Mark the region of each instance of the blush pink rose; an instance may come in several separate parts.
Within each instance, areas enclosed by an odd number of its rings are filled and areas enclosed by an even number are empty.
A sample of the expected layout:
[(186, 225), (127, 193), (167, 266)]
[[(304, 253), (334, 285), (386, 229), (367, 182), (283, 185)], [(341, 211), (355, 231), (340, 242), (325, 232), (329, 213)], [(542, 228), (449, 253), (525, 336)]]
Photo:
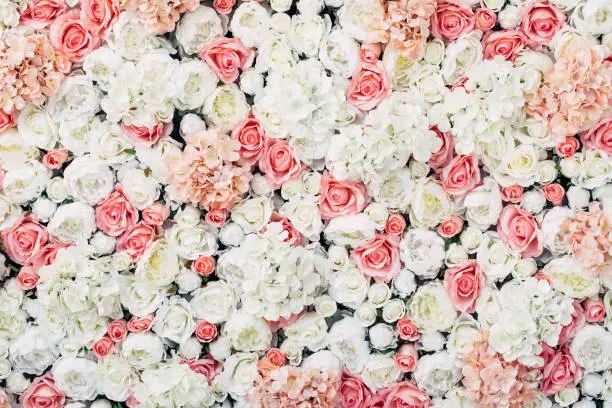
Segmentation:
[(344, 370), (342, 374), (340, 386), (338, 392), (339, 397), (338, 400), (338, 408), (364, 408), (366, 403), (372, 397), (372, 392), (359, 376), (348, 371)]
[(550, 183), (552, 184), (545, 185), (542, 190), (544, 195), (546, 199), (556, 206), (561, 205), (565, 194), (565, 190), (560, 184), (556, 183)]
[(113, 351), (114, 347), (114, 343), (108, 336), (104, 336), (104, 337), (95, 342), (92, 347), (92, 353), (97, 359), (102, 359), (109, 355)]
[(16, 281), (19, 288), (24, 291), (34, 289), (39, 281), (39, 276), (32, 266), (23, 266), (20, 270), (16, 278)]
[(381, 390), (383, 391), (380, 391), (376, 394), (371, 396), (367, 401), (365, 405), (365, 408), (383, 408), (385, 407), (386, 399), (386, 395), (385, 390)]
[(27, 26), (37, 29), (43, 29), (52, 24), (55, 19), (65, 12), (67, 8), (67, 6), (64, 0), (33, 0), (20, 17), (20, 23)]
[(367, 111), (373, 109), (377, 106), (391, 94), (390, 80), (382, 61), (378, 60), (374, 63), (362, 63), (361, 67), (354, 74), (347, 88), (346, 95), (347, 101), (357, 108), (363, 111)]
[(100, 38), (89, 31), (80, 19), (78, 10), (72, 10), (63, 14), (52, 23), (49, 30), (49, 35), (51, 43), (57, 52), (68, 59), (72, 62), (80, 62), (100, 44)]
[(36, 253), (32, 260), (32, 264), (35, 270), (39, 269), (43, 266), (47, 266), (52, 264), (54, 262), (59, 251), (64, 248), (68, 248), (70, 245), (69, 243), (55, 242), (48, 242)]
[(584, 310), (578, 301), (573, 301), (573, 311), (571, 316), (572, 320), (569, 324), (562, 327), (558, 343), (559, 345), (563, 345), (569, 342), (584, 325), (585, 325), (586, 321)]
[(37, 222), (33, 216), (28, 215), (20, 218), (10, 227), (2, 232), (1, 237), (5, 247), (5, 251), (9, 258), (16, 263), (22, 265), (27, 265), (32, 264), (33, 259), (37, 256), (37, 254), (46, 243), (48, 241), (49, 235), (46, 228)]
[(418, 359), (418, 353), (414, 344), (403, 344), (398, 350), (395, 357), (395, 365), (400, 371), (404, 373), (413, 372), (416, 368), (417, 363)]
[(544, 0), (533, 0), (520, 10), (521, 22), (520, 30), (527, 38), (531, 45), (535, 46), (543, 44), (549, 44), (556, 33), (564, 26), (566, 17), (564, 13), (560, 11), (557, 7)]
[(246, 165), (251, 166), (255, 165), (263, 153), (268, 137), (266, 132), (263, 126), (259, 120), (253, 117), (249, 117), (241, 122), (232, 130), (231, 139), (238, 141), (240, 145), (238, 165)]
[(541, 392), (546, 396), (551, 396), (567, 388), (573, 387), (578, 384), (582, 377), (582, 371), (580, 367), (569, 352), (566, 347), (561, 347), (558, 351), (545, 344), (543, 344), (544, 351), (541, 356), (545, 359), (545, 364), (542, 373), (542, 379), (540, 383)]
[(117, 185), (114, 191), (96, 207), (95, 212), (96, 226), (106, 234), (112, 237), (116, 237), (122, 234), (131, 226), (135, 224), (138, 218), (138, 211), (130, 202), (122, 187), (123, 186)]
[(209, 343), (213, 341), (217, 336), (217, 329), (216, 325), (207, 321), (200, 321), (196, 326), (195, 331), (195, 335), (197, 339), (201, 342), (205, 343)]
[(523, 33), (512, 30), (503, 30), (499, 31), (488, 31), (483, 38), (484, 56), (487, 59), (493, 59), (495, 56), (500, 55), (509, 61), (514, 61), (520, 52), (525, 48), (527, 40)]
[(111, 27), (118, 17), (120, 12), (119, 5), (119, 1), (113, 0), (82, 0), (80, 4), (80, 16), (86, 28), (95, 36), (100, 36), (105, 33), (105, 31)]
[(405, 218), (400, 214), (395, 213), (390, 215), (386, 222), (385, 227), (385, 232), (388, 234), (401, 234), (405, 229), (407, 224)]
[(512, 185), (501, 188), (501, 194), (502, 200), (516, 204), (520, 202), (523, 198), (524, 188), (519, 185)]
[(274, 211), (270, 219), (270, 222), (277, 222), (281, 223), (283, 229), (283, 233), (287, 234), (286, 239), (285, 237), (284, 242), (288, 242), (293, 247), (301, 245), (305, 239), (305, 238), (286, 217)]
[(453, 41), (460, 37), (461, 35), (466, 34), (474, 30), (475, 24), (475, 15), (471, 8), (460, 1), (456, 0), (444, 0), (438, 2), (437, 8), (435, 12), (431, 17), (430, 26), (431, 24), (431, 33), (435, 38)]
[(202, 276), (206, 277), (211, 275), (214, 271), (216, 267), (215, 261), (213, 257), (201, 255), (192, 262), (191, 267), (192, 271)]
[(244, 71), (252, 65), (255, 57), (255, 51), (244, 46), (240, 40), (236, 38), (219, 37), (215, 40), (205, 45), (198, 54), (201, 59), (209, 65), (212, 70), (216, 73), (221, 81), (228, 84), (235, 82), (239, 76), (239, 69)]
[(558, 143), (555, 149), (556, 153), (561, 157), (566, 159), (572, 157), (575, 153), (580, 147), (580, 144), (577, 138), (569, 136), (571, 137), (567, 137)]
[(395, 384), (387, 389), (387, 392), (385, 400), (384, 408), (426, 408), (431, 406), (432, 402), (427, 394), (418, 388), (416, 384), (408, 381), (404, 381)]
[(136, 260), (141, 257), (154, 241), (157, 235), (157, 232), (155, 228), (140, 222), (128, 227), (124, 233), (118, 238), (116, 246), (118, 252), (125, 252), (132, 260)]
[(146, 208), (142, 211), (142, 217), (143, 223), (153, 226), (161, 226), (164, 222), (170, 215), (170, 210), (168, 206), (164, 204), (160, 201), (157, 201), (150, 206)]
[(236, 2), (236, 0), (214, 0), (213, 2), (213, 6), (218, 13), (224, 15), (231, 13), (232, 9), (234, 6)]
[(438, 232), (442, 237), (447, 238), (451, 238), (455, 236), (461, 232), (464, 224), (464, 220), (458, 216), (454, 215), (442, 222), (438, 227)]
[(524, 257), (536, 257), (542, 254), (543, 250), (543, 244), (542, 233), (539, 225), (533, 216), (524, 209), (516, 205), (508, 205), (503, 209), (497, 224), (497, 231), (502, 241), (512, 249), (520, 253)]
[(6, 112), (2, 109), (0, 109), (0, 132), (3, 132), (8, 129), (16, 125), (16, 112), (14, 109), (9, 113)]
[(365, 244), (351, 251), (351, 256), (355, 261), (361, 272), (367, 277), (372, 277), (378, 282), (389, 282), (393, 278), (398, 275), (400, 270), (399, 249), (399, 236), (395, 235), (388, 235), (378, 234)]
[(212, 209), (207, 212), (205, 216), (205, 222), (209, 225), (214, 226), (212, 227), (222, 228), (225, 224), (228, 214), (228, 210), (224, 208), (219, 208), (217, 209)]
[(35, 379), (32, 383), (23, 393), (19, 398), (20, 406), (22, 408), (63, 408), (66, 399), (65, 396), (56, 386), (51, 374), (48, 373)]
[(448, 165), (451, 161), (453, 157), (454, 145), (452, 136), (450, 132), (442, 132), (435, 126), (430, 128), (435, 132), (438, 139), (442, 142), (442, 146), (440, 148), (437, 152), (432, 154), (428, 162), (430, 167), (435, 170), (442, 168)]
[(278, 188), (288, 182), (297, 178), (301, 173), (303, 169), (303, 165), (287, 141), (282, 139), (269, 139), (266, 144), (266, 148), (259, 160), (259, 169), (264, 173), (264, 177), (273, 188)]
[(481, 268), (476, 260), (468, 260), (457, 266), (447, 269), (444, 279), (444, 286), (456, 310), (466, 313), (473, 313), (475, 310), (476, 302), (480, 295), (485, 283), (485, 278)]
[(478, 185), (481, 181), (481, 176), (478, 161), (473, 155), (462, 155), (454, 157), (449, 164), (442, 170), (442, 187), (452, 198), (459, 198), (463, 197)]
[(144, 147), (153, 147), (157, 142), (166, 137), (169, 136), (172, 131), (173, 127), (172, 123), (164, 123), (158, 120), (155, 125), (151, 128), (145, 126), (127, 125), (122, 122), (121, 127), (124, 134), (132, 141), (135, 146)]
[(348, 180), (341, 181), (334, 179), (326, 170), (321, 177), (320, 187), (319, 206), (322, 220), (328, 220), (336, 217), (359, 213), (368, 205), (368, 198), (365, 185), (364, 184)]
[(360, 48), (360, 52), (361, 60), (366, 63), (374, 64), (379, 58), (382, 52), (382, 45), (379, 43), (362, 43)]
[(586, 147), (590, 149), (597, 149), (606, 152), (608, 156), (612, 156), (612, 114), (600, 121), (599, 123), (580, 135), (580, 139), (584, 145)]
[(407, 318), (403, 318), (398, 320), (397, 324), (396, 329), (401, 340), (409, 341), (413, 342), (419, 340), (420, 334), (416, 325), (411, 319)]
[(134, 333), (140, 333), (148, 331), (151, 327), (154, 317), (152, 313), (150, 315), (142, 317), (136, 317), (134, 316), (128, 321), (127, 326), (128, 331)]
[(69, 158), (69, 151), (65, 149), (50, 149), (43, 157), (42, 162), (44, 166), (51, 170), (56, 170), (60, 169), (63, 165)]
[(272, 364), (277, 367), (283, 367), (286, 363), (286, 357), (285, 355), (280, 349), (276, 348), (270, 348), (266, 353), (266, 354), (265, 358)]
[(594, 323), (602, 323), (605, 319), (605, 308), (604, 303), (602, 299), (598, 297), (594, 297), (592, 298), (588, 298), (584, 301), (583, 306), (585, 313), (585, 318), (587, 322)]
[(123, 319), (119, 319), (110, 323), (107, 329), (107, 333), (109, 338), (114, 342), (119, 342), (123, 340), (127, 337), (128, 328), (127, 321)]
[(475, 13), (475, 28), (483, 31), (487, 31), (491, 29), (495, 26), (496, 22), (496, 14), (492, 10), (484, 8), (478, 8)]
[(209, 385), (213, 382), (212, 381), (217, 375), (221, 373), (223, 365), (221, 362), (217, 361), (209, 354), (208, 354), (197, 360), (181, 360), (180, 363), (188, 365), (191, 370), (197, 373), (206, 377)]

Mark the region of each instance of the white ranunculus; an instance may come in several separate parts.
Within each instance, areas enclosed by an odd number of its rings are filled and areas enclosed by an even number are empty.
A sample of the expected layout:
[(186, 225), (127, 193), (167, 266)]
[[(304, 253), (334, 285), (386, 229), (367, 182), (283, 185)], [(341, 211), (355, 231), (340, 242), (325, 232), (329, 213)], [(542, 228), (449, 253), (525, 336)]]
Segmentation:
[(373, 390), (376, 390), (393, 384), (400, 378), (401, 373), (396, 365), (394, 360), (391, 356), (382, 354), (372, 354), (368, 359), (361, 374), (364, 383)]
[(257, 232), (267, 224), (272, 214), (272, 203), (270, 199), (264, 196), (260, 196), (242, 202), (233, 208), (231, 214), (231, 219), (239, 225), (247, 233)]
[(370, 343), (374, 349), (380, 350), (384, 350), (388, 348), (393, 348), (397, 346), (396, 334), (393, 327), (387, 324), (382, 323), (378, 323), (370, 328), (368, 332)]
[(121, 354), (135, 369), (144, 369), (160, 362), (163, 358), (165, 351), (163, 343), (160, 337), (150, 332), (144, 333), (135, 333), (129, 334), (122, 344), (121, 350)]
[(204, 104), (206, 97), (215, 90), (218, 80), (217, 76), (205, 63), (200, 60), (183, 59), (175, 74), (176, 81), (179, 92), (176, 104), (177, 108), (184, 110), (188, 110), (200, 108)]
[(212, 7), (208, 7), (200, 4), (195, 10), (184, 13), (176, 27), (175, 34), (178, 43), (181, 47), (185, 54), (192, 55), (197, 53), (207, 44), (211, 42), (216, 38), (224, 35), (226, 30), (225, 25), (222, 19)]
[(396, 298), (392, 299), (385, 304), (382, 309), (382, 317), (385, 322), (390, 323), (394, 323), (405, 315), (406, 309), (405, 302), (401, 299)]
[(430, 395), (437, 397), (441, 397), (453, 387), (462, 377), (460, 362), (456, 360), (446, 351), (442, 351), (434, 354), (422, 356), (419, 360), (414, 373), (414, 378), (419, 387)]
[(125, 166), (118, 173), (118, 181), (123, 186), (124, 190), (130, 201), (138, 210), (142, 210), (151, 205), (159, 198), (160, 191), (160, 187), (158, 182), (152, 175), (148, 174), (143, 170), (138, 168)]
[(513, 251), (498, 238), (497, 234), (491, 232), (483, 234), (483, 238), (477, 251), (476, 258), (484, 273), (488, 281), (495, 282), (503, 281), (509, 275), (520, 258), (519, 254)]
[(391, 289), (386, 283), (382, 282), (374, 282), (370, 287), (368, 291), (368, 301), (372, 306), (376, 308), (380, 308), (384, 306), (391, 297)]
[(111, 166), (127, 162), (133, 157), (133, 151), (134, 147), (129, 139), (123, 132), (118, 124), (110, 121), (104, 121), (93, 129), (89, 136), (90, 142), (91, 157), (99, 160), (103, 163)]
[(141, 282), (145, 282), (154, 287), (162, 287), (170, 284), (179, 276), (180, 272), (178, 257), (176, 253), (165, 238), (156, 241), (149, 247), (138, 261), (135, 272), (135, 278)]
[(410, 228), (405, 234), (400, 243), (400, 255), (405, 267), (416, 275), (423, 279), (432, 279), (436, 277), (443, 264), (445, 256), (444, 241), (439, 235), (432, 231), (422, 228)]
[(479, 228), (483, 231), (496, 224), (503, 207), (500, 190), (498, 184), (491, 178), (486, 178), (483, 184), (467, 194), (462, 203), (466, 208), (466, 218), (470, 225)]
[(366, 299), (369, 286), (369, 280), (365, 278), (363, 274), (355, 267), (351, 267), (336, 272), (331, 276), (330, 283), (329, 293), (336, 302), (349, 307), (355, 307), (361, 304)]
[(194, 260), (200, 256), (210, 256), (215, 254), (218, 246), (215, 235), (212, 230), (202, 223), (193, 226), (177, 224), (167, 231), (166, 236), (170, 245), (180, 257), (189, 260)]
[(94, 205), (99, 203), (107, 196), (111, 193), (114, 183), (114, 176), (112, 170), (103, 162), (95, 159), (88, 155), (75, 158), (66, 168), (64, 172), (64, 180), (68, 183), (70, 194), (76, 201), (81, 201), (90, 205)]
[(97, 366), (95, 362), (84, 358), (66, 357), (62, 357), (56, 361), (51, 371), (53, 376), (53, 380), (60, 391), (64, 392), (67, 397), (77, 400), (94, 400), (98, 393)]
[(224, 327), (223, 332), (230, 342), (235, 350), (242, 352), (264, 351), (269, 348), (271, 342), (272, 336), (270, 328), (262, 318), (255, 317), (244, 311), (238, 311), (233, 314), (226, 323)]
[(408, 312), (419, 329), (442, 331), (446, 331), (450, 330), (456, 319), (457, 313), (444, 287), (440, 281), (433, 281), (420, 287), (412, 298), (408, 307)]
[[(244, 397), (248, 391), (252, 389), (255, 380), (258, 374), (257, 363), (259, 359), (257, 353), (244, 353), (240, 352), (232, 355), (224, 361), (222, 373), (219, 375), (221, 383), (230, 395), (234, 398)], [(251, 3), (242, 3), (246, 5)]]
[(327, 295), (323, 295), (315, 299), (314, 304), (315, 310), (318, 315), (325, 318), (333, 316), (337, 310), (337, 304), (331, 297)]
[(394, 291), (398, 293), (401, 298), (405, 298), (411, 295), (417, 288), (417, 284), (415, 278), (415, 274), (411, 271), (407, 269), (403, 268), (400, 271), (399, 275), (392, 279), (392, 283)]
[(51, 235), (64, 242), (77, 243), (87, 241), (96, 230), (96, 224), (95, 220), (94, 209), (85, 203), (75, 202), (59, 206), (48, 224), (47, 229)]
[(462, 36), (447, 45), (443, 62), (442, 63), (442, 74), (447, 84), (455, 84), (464, 77), (466, 73), (481, 62), (483, 58), (483, 48), (478, 34), (474, 32)]
[(33, 161), (31, 163), (16, 167), (11, 169), (4, 174), (2, 185), (2, 191), (6, 200), (14, 204), (23, 205), (37, 198), (44, 190), (51, 177), (51, 173), (41, 162)]
[(156, 311), (163, 301), (165, 297), (162, 285), (161, 287), (151, 285), (146, 279), (136, 279), (132, 276), (124, 278), (120, 290), (120, 296), (121, 304), (132, 314), (138, 316), (143, 316)]
[(152, 323), (152, 330), (161, 337), (168, 339), (180, 345), (186, 341), (194, 332), (196, 325), (191, 309), (187, 300), (179, 296), (173, 296), (157, 310), (155, 317)]
[(567, 407), (571, 406), (580, 399), (580, 392), (577, 387), (569, 387), (562, 390), (556, 393), (554, 398), (557, 403), (562, 407)]
[(448, 351), (454, 356), (459, 359), (464, 358), (473, 349), (474, 345), (481, 337), (481, 331), (479, 322), (470, 315), (466, 314), (462, 314), (455, 322), (451, 330), (448, 338), (447, 347)]
[(203, 345), (196, 337), (191, 337), (181, 344), (178, 351), (180, 356), (188, 360), (197, 360), (202, 353)]
[(280, 210), (281, 214), (285, 215), (297, 230), (312, 241), (318, 241), (323, 227), (317, 199), (311, 196), (308, 196), (301, 199), (296, 199), (286, 202)]
[[(228, 131), (230, 130), (248, 116), (249, 110), (249, 106), (246, 100), (245, 94), (240, 90), (238, 86), (233, 84), (217, 87), (206, 99), (203, 109), (203, 113), (207, 121), (212, 125), (217, 127), (222, 131)], [(255, 3), (243, 3), (246, 4), (257, 4)]]

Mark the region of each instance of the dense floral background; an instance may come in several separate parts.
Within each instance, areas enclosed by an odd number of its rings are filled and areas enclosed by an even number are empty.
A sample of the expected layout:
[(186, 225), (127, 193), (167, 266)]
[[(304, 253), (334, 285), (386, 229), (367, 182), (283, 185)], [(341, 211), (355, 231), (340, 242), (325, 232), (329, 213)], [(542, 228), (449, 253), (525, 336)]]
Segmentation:
[(612, 408), (612, 0), (103, 0), (0, 0), (0, 408), (19, 406), (26, 408), (327, 408)]

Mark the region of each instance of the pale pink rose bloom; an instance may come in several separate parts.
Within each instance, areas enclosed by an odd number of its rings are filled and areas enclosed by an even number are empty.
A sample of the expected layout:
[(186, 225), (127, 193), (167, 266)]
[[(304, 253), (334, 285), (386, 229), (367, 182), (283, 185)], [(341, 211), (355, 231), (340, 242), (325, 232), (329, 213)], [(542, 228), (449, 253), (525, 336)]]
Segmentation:
[(364, 184), (348, 180), (336, 180), (326, 170), (321, 177), (320, 187), (319, 206), (322, 220), (327, 220), (341, 216), (359, 213), (368, 205), (368, 195)]
[(521, 9), (521, 30), (525, 35), (533, 46), (550, 43), (555, 34), (564, 26), (566, 17), (564, 13), (562, 12), (554, 5), (545, 0), (534, 0), (529, 2), (526, 6)]
[(99, 46), (101, 38), (89, 31), (81, 20), (77, 10), (71, 10), (58, 17), (51, 25), (49, 29), (49, 37), (54, 48), (59, 53), (73, 62), (81, 62), (90, 53)]
[(405, 218), (400, 214), (395, 213), (390, 215), (386, 222), (385, 227), (385, 232), (389, 234), (401, 234), (405, 229), (407, 224)]
[(117, 185), (114, 191), (97, 206), (95, 210), (95, 217), (97, 227), (109, 236), (116, 237), (124, 233), (128, 228), (136, 223), (138, 219), (138, 211), (130, 202), (121, 185)]
[(388, 235), (378, 234), (365, 244), (351, 251), (351, 256), (358, 266), (360, 270), (365, 276), (374, 278), (377, 282), (389, 282), (393, 278), (398, 275), (400, 271), (399, 248), (399, 237), (396, 235)]
[(487, 31), (491, 29), (495, 26), (497, 19), (496, 14), (492, 10), (484, 8), (478, 8), (475, 13), (475, 28), (483, 31)]
[(510, 202), (516, 204), (522, 201), (523, 196), (524, 192), (524, 187), (519, 185), (515, 184), (501, 188), (501, 192), (502, 200)]
[(277, 189), (289, 181), (296, 179), (304, 170), (304, 166), (295, 153), (288, 141), (280, 139), (269, 139), (267, 143), (264, 152), (260, 158), (259, 163), (259, 168), (270, 185)]
[(386, 394), (384, 408), (402, 408), (406, 407), (415, 408), (425, 408), (430, 407), (433, 403), (427, 394), (418, 388), (417, 385), (412, 382), (404, 381), (395, 384), (385, 390)]
[(580, 135), (580, 139), (585, 147), (604, 151), (608, 156), (612, 156), (612, 115), (608, 115), (602, 119), (599, 123)]
[(239, 76), (239, 69), (243, 71), (251, 66), (255, 57), (255, 51), (244, 46), (242, 42), (237, 38), (220, 37), (206, 44), (198, 54), (201, 59), (208, 64), (211, 69), (215, 72), (221, 81), (227, 84), (235, 82)]
[(125, 231), (118, 239), (116, 245), (116, 252), (125, 252), (132, 260), (136, 260), (142, 256), (146, 250), (150, 247), (157, 237), (157, 232), (155, 227), (139, 222), (128, 227)]
[(180, 360), (180, 363), (188, 365), (191, 370), (197, 373), (206, 377), (209, 385), (213, 382), (212, 381), (217, 375), (221, 373), (223, 365), (221, 362), (217, 361), (209, 354), (206, 355), (197, 360)]
[(92, 349), (92, 353), (97, 359), (102, 359), (112, 353), (112, 352), (115, 347), (115, 343), (108, 336), (104, 336), (104, 337), (98, 340), (93, 344)]
[(259, 120), (253, 117), (248, 117), (233, 128), (231, 135), (231, 139), (240, 142), (240, 149), (239, 151), (240, 157), (237, 161), (237, 165), (246, 165), (251, 166), (255, 165), (263, 153), (268, 137), (267, 132)]
[(48, 230), (38, 222), (35, 217), (30, 215), (19, 218), (11, 227), (1, 232), (2, 241), (6, 253), (11, 260), (20, 265), (30, 265), (49, 238)]
[(582, 370), (569, 351), (566, 346), (556, 350), (544, 343), (542, 343), (543, 352), (540, 356), (544, 358), (545, 362), (542, 372), (542, 379), (540, 382), (540, 389), (544, 395), (551, 396), (562, 390), (576, 386), (582, 378)]
[(407, 318), (403, 318), (398, 320), (396, 330), (400, 338), (400, 339), (408, 341), (416, 341), (421, 336), (416, 325), (411, 319)]
[(410, 343), (406, 343), (401, 345), (396, 354), (395, 359), (395, 363), (399, 370), (404, 373), (409, 372), (413, 372), (416, 368), (417, 363), (418, 359), (418, 353), (414, 344)]
[(231, 13), (232, 9), (234, 6), (236, 2), (236, 0), (214, 0), (213, 2), (213, 6), (218, 13), (224, 15)]
[(485, 285), (485, 278), (481, 268), (476, 260), (468, 260), (459, 265), (446, 270), (444, 280), (444, 286), (455, 309), (461, 312), (468, 313), (472, 313), (475, 311), (476, 303)]
[(164, 222), (170, 215), (170, 210), (168, 206), (164, 204), (160, 201), (157, 201), (150, 206), (146, 208), (142, 211), (142, 219), (145, 224), (153, 226), (161, 226)]
[(572, 136), (573, 137), (566, 137), (558, 142), (555, 148), (556, 153), (563, 158), (569, 158), (573, 156), (580, 147), (580, 143), (579, 143), (577, 138)]
[(472, 155), (461, 155), (454, 157), (451, 161), (443, 170), (441, 175), (443, 188), (447, 194), (454, 198), (459, 198), (463, 197), (481, 183), (481, 176), (477, 158)]
[(19, 399), (20, 407), (25, 408), (63, 408), (66, 399), (64, 394), (59, 390), (55, 384), (51, 374), (49, 373), (35, 379), (32, 383), (22, 394)]
[(42, 162), (48, 169), (52, 170), (56, 170), (60, 169), (63, 165), (69, 158), (69, 151), (65, 149), (50, 149), (43, 157)]
[(518, 252), (524, 257), (536, 257), (542, 254), (543, 250), (543, 242), (542, 233), (539, 224), (531, 214), (522, 208), (516, 205), (508, 205), (503, 209), (497, 224), (497, 231), (502, 241), (512, 249)]
[(16, 110), (14, 109), (12, 110), (8, 113), (4, 111), (4, 110), (0, 108), (0, 133), (16, 125)]
[(342, 372), (341, 382), (339, 390), (339, 408), (365, 408), (367, 401), (372, 397), (372, 392), (359, 376), (346, 370)]
[(587, 298), (584, 302), (585, 317), (588, 322), (593, 323), (600, 323), (604, 321), (606, 313), (603, 299), (598, 297), (590, 297), (592, 298)]
[(511, 30), (501, 30), (499, 31), (489, 31), (484, 35), (483, 39), (484, 57), (487, 59), (492, 59), (499, 54), (509, 61), (514, 61), (516, 58), (525, 47), (528, 40), (522, 32)]
[(452, 215), (451, 217), (443, 221), (438, 227), (438, 232), (442, 237), (447, 238), (451, 238), (460, 233), (462, 229), (464, 224), (464, 220), (460, 217), (456, 215)]
[(151, 327), (154, 317), (153, 313), (149, 315), (142, 317), (138, 317), (134, 316), (128, 321), (127, 326), (128, 331), (132, 333), (139, 333), (148, 331)]
[(378, 60), (382, 52), (382, 45), (379, 43), (362, 43), (360, 49), (361, 60), (364, 62), (373, 64)]
[(22, 14), (21, 12), (20, 23), (22, 24), (37, 29), (47, 28), (57, 17), (64, 13), (67, 8), (67, 6), (64, 0), (33, 0)]
[(128, 330), (127, 321), (123, 319), (119, 319), (110, 323), (107, 329), (107, 333), (109, 338), (114, 342), (119, 342), (123, 340), (127, 337)]
[(153, 147), (157, 142), (171, 134), (173, 127), (172, 123), (164, 123), (158, 120), (157, 120), (155, 125), (150, 128), (145, 126), (129, 125), (122, 122), (121, 124), (121, 128), (124, 134), (133, 142), (135, 146), (146, 147)]
[(23, 266), (20, 270), (18, 276), (17, 274), (16, 280), (17, 284), (20, 289), (25, 291), (30, 290), (35, 288), (39, 280), (39, 275), (32, 266)]
[(95, 35), (102, 35), (109, 29), (119, 16), (119, 1), (115, 0), (82, 0), (80, 4), (81, 11), (80, 12), (81, 19), (89, 31)]
[(565, 194), (565, 190), (560, 184), (556, 183), (550, 183), (552, 184), (545, 185), (542, 190), (546, 199), (556, 206), (561, 205)]
[(365, 111), (373, 109), (377, 106), (391, 94), (391, 83), (382, 61), (378, 60), (375, 64), (367, 63), (362, 63), (360, 68), (353, 76), (348, 86), (346, 94), (347, 101), (359, 109)]
[(471, 8), (460, 1), (456, 0), (444, 0), (438, 2), (438, 6), (431, 18), (431, 32), (434, 37), (440, 39), (445, 39), (453, 41), (460, 37), (461, 35), (466, 34), (474, 30), (475, 22), (475, 15)]

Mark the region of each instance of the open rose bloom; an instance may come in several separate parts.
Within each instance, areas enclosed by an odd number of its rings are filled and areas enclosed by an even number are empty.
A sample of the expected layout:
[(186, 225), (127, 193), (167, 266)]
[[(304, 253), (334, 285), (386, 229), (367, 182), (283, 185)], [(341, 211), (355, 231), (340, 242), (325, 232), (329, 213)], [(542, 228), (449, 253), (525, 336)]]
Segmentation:
[(612, 2), (608, 0), (0, 0), (0, 408), (563, 408), (609, 408), (612, 397)]

